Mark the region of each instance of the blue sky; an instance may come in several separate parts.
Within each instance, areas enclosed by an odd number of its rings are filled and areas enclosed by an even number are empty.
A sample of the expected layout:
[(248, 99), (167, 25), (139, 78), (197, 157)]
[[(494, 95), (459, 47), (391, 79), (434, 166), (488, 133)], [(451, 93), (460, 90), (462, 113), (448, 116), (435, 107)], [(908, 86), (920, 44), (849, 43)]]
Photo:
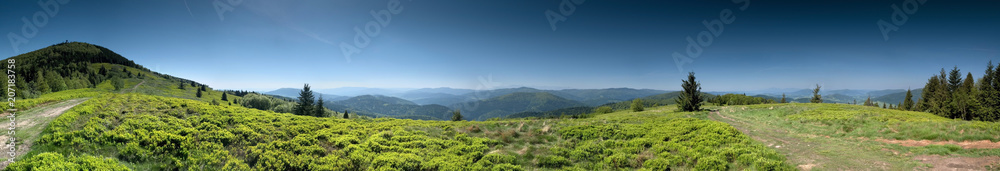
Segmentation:
[[(870, 1), (854, 0), (830, 2), (808, 1), (750, 1), (744, 10), (739, 9), (746, 3), (721, 0), (697, 1), (619, 1), (589, 0), (577, 5), (571, 0), (513, 0), (509, 1), (407, 0), (266, 1), (246, 0), (231, 5), (228, 0), (100, 1), (65, 0), (51, 17), (38, 17), (34, 14), (49, 14), (35, 1), (4, 1), (0, 7), (0, 31), (8, 40), (0, 44), (0, 56), (13, 56), (67, 40), (92, 43), (109, 48), (153, 70), (206, 83), (216, 88), (262, 90), (301, 86), (304, 82), (318, 88), (356, 87), (403, 88), (444, 87), (475, 88), (526, 86), (545, 88), (603, 88), (622, 87), (676, 90), (688, 71), (695, 71), (705, 91), (740, 91), (774, 88), (809, 88), (816, 83), (831, 89), (896, 89), (921, 86), (940, 69), (955, 66), (978, 77), (982, 74), (988, 61), (1000, 62), (1000, 1), (929, 1), (916, 5), (903, 1)], [(672, 53), (686, 51), (687, 39), (709, 30), (701, 21), (720, 20), (720, 13), (728, 10), (733, 18), (701, 53), (678, 69)], [(363, 29), (368, 22), (379, 23), (369, 12), (387, 10), (394, 1), (400, 7), (362, 50), (346, 59), (340, 43), (354, 44), (355, 27)], [(885, 39), (877, 23), (880, 19), (892, 23), (893, 5), (917, 8)], [(553, 28), (545, 14), (549, 10), (561, 15), (559, 8), (569, 9), (568, 3), (575, 9)], [(30, 39), (23, 34), (23, 18), (44, 23)], [(10, 34), (21, 35), (28, 42), (11, 42)], [(220, 14), (216, 2), (232, 8)]]

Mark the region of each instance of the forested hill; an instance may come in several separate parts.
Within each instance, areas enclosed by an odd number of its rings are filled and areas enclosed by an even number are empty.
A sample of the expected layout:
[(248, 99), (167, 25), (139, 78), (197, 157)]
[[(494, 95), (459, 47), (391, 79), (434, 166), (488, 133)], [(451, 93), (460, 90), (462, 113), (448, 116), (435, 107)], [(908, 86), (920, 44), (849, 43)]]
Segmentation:
[(451, 107), (455, 109), (460, 109), (462, 114), (469, 120), (485, 120), (491, 118), (502, 118), (514, 113), (526, 111), (532, 111), (539, 112), (571, 107), (586, 106), (585, 104), (575, 101), (563, 98), (546, 92), (536, 92), (534, 93), (522, 92), (513, 93), (475, 102), (470, 105), (457, 104)]

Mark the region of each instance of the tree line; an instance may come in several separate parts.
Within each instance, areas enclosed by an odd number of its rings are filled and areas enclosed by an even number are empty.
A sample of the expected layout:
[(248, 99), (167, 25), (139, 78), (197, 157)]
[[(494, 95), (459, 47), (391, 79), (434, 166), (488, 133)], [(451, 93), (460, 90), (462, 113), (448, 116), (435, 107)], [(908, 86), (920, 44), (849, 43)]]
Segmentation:
[(996, 68), (990, 60), (983, 76), (976, 80), (969, 71), (963, 79), (961, 71), (957, 66), (946, 73), (944, 68), (941, 69), (940, 73), (929, 78), (923, 90), (921, 99), (914, 105), (910, 99), (912, 96), (908, 91), (906, 99), (900, 108), (904, 110), (922, 111), (935, 114), (940, 116), (967, 120), (996, 121), (1000, 120), (1000, 68)]

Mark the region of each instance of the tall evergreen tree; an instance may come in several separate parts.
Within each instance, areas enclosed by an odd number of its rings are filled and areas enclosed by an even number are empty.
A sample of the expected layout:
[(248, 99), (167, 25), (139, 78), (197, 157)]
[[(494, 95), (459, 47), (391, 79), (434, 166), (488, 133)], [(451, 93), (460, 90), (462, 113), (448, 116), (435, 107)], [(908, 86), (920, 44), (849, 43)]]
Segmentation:
[(980, 80), (978, 88), (978, 99), (981, 105), (981, 106), (976, 113), (983, 121), (1000, 121), (1000, 68), (995, 68), (991, 60), (987, 66), (985, 73)]
[(683, 92), (681, 92), (680, 96), (675, 100), (679, 107), (683, 111), (700, 111), (701, 102), (702, 100), (700, 83), (696, 82), (694, 72), (689, 72), (688, 79), (686, 80), (682, 80), (682, 84)]
[(322, 95), (320, 95), (320, 96), (317, 100), (317, 102), (314, 108), (313, 116), (318, 117), (325, 117), (325, 108), (323, 105), (324, 102), (322, 98)]
[(226, 101), (228, 101), (227, 97), (227, 93), (223, 92), (222, 95), (221, 100)]
[(952, 110), (951, 112), (954, 118), (960, 118), (966, 120), (975, 119), (980, 117), (975, 116), (974, 112), (978, 111), (979, 103), (976, 97), (977, 90), (975, 90), (974, 81), (970, 71), (963, 82), (953, 94), (952, 100), (950, 105)]
[(962, 78), (959, 70), (956, 65), (950, 72), (948, 78), (948, 90), (949, 92), (953, 92), (957, 91), (962, 82)]
[(349, 119), (349, 115), (348, 111), (344, 110), (346, 111), (343, 113), (343, 118), (345, 119)]
[(927, 112), (936, 111), (940, 104), (938, 102), (936, 97), (939, 91), (944, 91), (937, 88), (941, 87), (938, 85), (941, 83), (938, 75), (935, 75), (929, 78), (927, 83), (925, 84), (919, 104), (917, 108), (918, 111), (922, 111)]
[(305, 84), (303, 89), (301, 90), (299, 94), (298, 103), (295, 107), (293, 112), (297, 115), (309, 115), (314, 111), (313, 108), (314, 97), (309, 85)]
[(197, 89), (196, 92), (196, 96), (199, 98), (201, 98), (203, 94), (201, 90), (202, 89)]
[(870, 96), (871, 95), (869, 95), (864, 103), (864, 106), (875, 106), (874, 102), (873, 104), (870, 97)]
[(819, 93), (821, 86), (820, 87), (817, 83), (816, 85), (816, 87), (813, 91), (813, 96), (811, 100), (809, 101), (812, 103), (823, 103), (823, 101), (821, 95)]
[(787, 103), (786, 98), (786, 96), (783, 92), (782, 97), (780, 101), (780, 103)]
[(904, 110), (913, 110), (914, 101), (912, 100), (913, 96), (910, 89), (908, 89), (906, 93), (904, 101), (903, 100), (901, 108)]

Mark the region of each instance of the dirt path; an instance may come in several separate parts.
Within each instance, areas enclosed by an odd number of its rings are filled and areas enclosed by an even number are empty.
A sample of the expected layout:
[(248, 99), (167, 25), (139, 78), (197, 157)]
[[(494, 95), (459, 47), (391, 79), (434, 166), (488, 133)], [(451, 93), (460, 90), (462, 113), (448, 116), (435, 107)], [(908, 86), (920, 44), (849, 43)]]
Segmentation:
[(137, 84), (132, 88), (128, 90), (124, 90), (120, 93), (125, 93), (125, 91), (129, 91), (129, 93), (133, 93), (135, 90), (136, 89), (146, 81), (144, 80), (141, 81), (141, 82)]
[(812, 150), (813, 148), (811, 144), (796, 143), (800, 140), (790, 137), (785, 137), (777, 136), (776, 134), (781, 131), (770, 129), (764, 129), (760, 128), (754, 129), (747, 122), (733, 119), (724, 115), (719, 111), (714, 111), (709, 114), (710, 119), (727, 123), (731, 125), (743, 133), (760, 142), (785, 154), (788, 161), (794, 164), (801, 170), (810, 170), (815, 167), (822, 164), (823, 161), (828, 161), (825, 157), (818, 155)]
[[(15, 156), (20, 156), (28, 152), (33, 144), (38, 138), (42, 130), (56, 117), (70, 109), (88, 100), (90, 98), (81, 98), (77, 99), (72, 99), (41, 106), (26, 110), (22, 112), (17, 112), (16, 118), (19, 122), (16, 124), (17, 138), (18, 143), (16, 149)], [(0, 144), (3, 144), (3, 151), (9, 150), (6, 145), (9, 144), (9, 134), (2, 134), (0, 137)], [(0, 162), (0, 170), (5, 169), (8, 164), (7, 159), (8, 155), (5, 153), (0, 158), (3, 162)], [(3, 113), (1, 117), (5, 118), (10, 114), (8, 113)]]

